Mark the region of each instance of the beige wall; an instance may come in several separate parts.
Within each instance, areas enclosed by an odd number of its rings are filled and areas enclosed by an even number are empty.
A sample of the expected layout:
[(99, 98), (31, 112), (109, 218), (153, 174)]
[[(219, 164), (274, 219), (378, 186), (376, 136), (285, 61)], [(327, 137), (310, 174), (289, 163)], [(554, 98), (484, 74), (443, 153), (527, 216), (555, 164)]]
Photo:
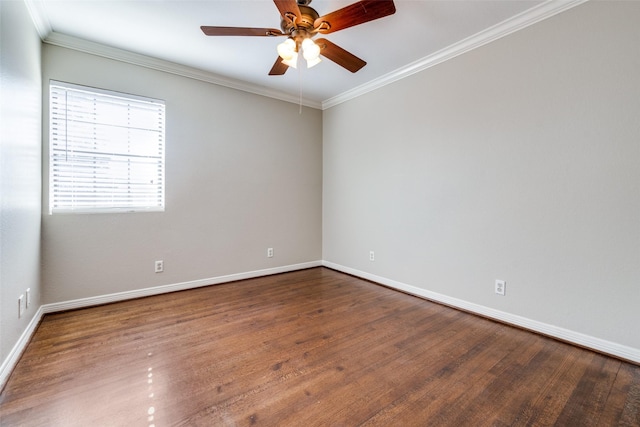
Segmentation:
[[(0, 2), (2, 65), (0, 156), (0, 359), (4, 362), (40, 305), (321, 260), (450, 297), (640, 350), (640, 338), (633, 327), (640, 322), (640, 138), (640, 50), (640, 2), (590, 2), (435, 67), (325, 111), (304, 108), (299, 116), (299, 106), (50, 45), (41, 46), (22, 2)], [(167, 106), (166, 212), (162, 213), (51, 216), (47, 213), (48, 95), (46, 90), (49, 78), (163, 99)], [(17, 320), (17, 298), (28, 286), (34, 293), (34, 303), (23, 319)], [(493, 280), (507, 279), (507, 297), (493, 294)], [(40, 204), (41, 152), (44, 156), (44, 197)], [(153, 274), (153, 261), (164, 259), (165, 273)], [(41, 116), (45, 120), (42, 151), (40, 143)], [(275, 247), (275, 258), (266, 258), (266, 247)], [(370, 249), (376, 251), (375, 263), (367, 260)]]
[[(48, 215), (48, 181), (44, 183), (43, 229), (43, 279), (45, 304), (167, 285), (321, 260), (322, 127), (320, 110), (304, 108), (301, 115), (296, 105), (51, 45), (43, 47), (43, 82), (46, 89), (50, 79), (70, 82), (161, 99), (166, 102), (166, 209), (164, 213)], [(154, 274), (154, 260), (164, 260), (164, 273)], [(48, 116), (48, 88), (43, 98), (45, 121)], [(48, 155), (48, 129), (44, 127), (44, 154)], [(275, 257), (266, 258), (267, 247), (274, 247)]]
[[(0, 1), (0, 232), (0, 359), (3, 369), (9, 355), (40, 306), (40, 283), (39, 279), (41, 187), (40, 165), (41, 161), (41, 103), (40, 66), (41, 44), (24, 3), (15, 1)], [(18, 319), (18, 298), (27, 288), (31, 289), (32, 303), (22, 317)], [(6, 370), (0, 369), (0, 388)]]
[[(485, 46), (324, 112), (323, 259), (341, 266), (493, 309), (640, 350), (640, 205), (640, 2), (589, 2)], [(507, 280), (507, 296), (493, 294), (494, 279)], [(375, 250), (375, 262), (368, 261), (369, 250)]]

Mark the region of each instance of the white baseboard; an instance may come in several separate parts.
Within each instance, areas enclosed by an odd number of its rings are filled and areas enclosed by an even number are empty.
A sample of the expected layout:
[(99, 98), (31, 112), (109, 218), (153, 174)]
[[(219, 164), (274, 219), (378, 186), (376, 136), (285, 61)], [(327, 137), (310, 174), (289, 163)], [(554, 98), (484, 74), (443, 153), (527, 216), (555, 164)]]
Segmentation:
[(640, 350), (537, 321), (447, 296), (393, 280), (326, 261), (313, 261), (298, 264), (234, 274), (136, 290), (43, 305), (38, 310), (25, 330), (0, 367), (0, 391), (1, 391), (36, 329), (44, 314), (87, 307), (155, 295), (241, 280), (323, 266), (384, 285), (401, 291), (507, 323), (614, 356), (640, 364)]
[(323, 266), (384, 285), (404, 292), (493, 319), (552, 337), (567, 342), (636, 363), (640, 364), (640, 349), (630, 347), (591, 336), (534, 320), (473, 303), (430, 291), (400, 282), (323, 260)]
[(212, 285), (294, 271), (322, 266), (322, 260), (303, 263), (228, 275), (148, 288), (67, 301), (41, 305), (29, 324), (0, 367), (0, 392), (3, 388), (36, 329), (44, 314), (87, 307), (155, 295), (190, 289)]
[(2, 390), (23, 352), (37, 328), (44, 313), (41, 305), (33, 317), (15, 345), (14, 346), (0, 367), (0, 392)]
[(304, 263), (234, 274), (166, 285), (91, 297), (43, 305), (43, 313), (52, 313), (121, 301), (173, 292), (241, 280), (288, 272), (321, 266), (323, 261), (314, 261)]

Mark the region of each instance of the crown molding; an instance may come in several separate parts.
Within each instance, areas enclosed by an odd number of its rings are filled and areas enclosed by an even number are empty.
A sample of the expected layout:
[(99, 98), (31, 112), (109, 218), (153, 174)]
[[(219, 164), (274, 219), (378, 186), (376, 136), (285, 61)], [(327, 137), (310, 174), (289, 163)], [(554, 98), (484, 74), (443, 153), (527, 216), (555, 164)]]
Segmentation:
[(549, 0), (523, 12), (445, 48), (430, 55), (357, 87), (322, 102), (322, 109), (324, 110), (357, 97), (434, 66), (501, 38), (584, 3), (589, 0)]
[(321, 109), (321, 103), (309, 100), (301, 99), (297, 96), (293, 96), (238, 80), (222, 77), (209, 72), (160, 59), (104, 45), (53, 31), (44, 39), (45, 43), (91, 54), (98, 56), (168, 73), (255, 94), (317, 109)]
[(324, 110), (390, 84), (487, 44), (584, 3), (589, 0), (549, 0), (484, 30), (432, 54), (364, 84), (321, 102), (302, 99), (260, 86), (237, 80), (223, 77), (210, 72), (139, 54), (66, 35), (53, 31), (45, 10), (44, 1), (24, 0), (40, 38), (46, 43), (79, 51), (201, 81), (309, 107)]
[(31, 17), (31, 19), (40, 38), (43, 42), (46, 38), (53, 30), (47, 15), (43, 1), (23, 0), (26, 6)]

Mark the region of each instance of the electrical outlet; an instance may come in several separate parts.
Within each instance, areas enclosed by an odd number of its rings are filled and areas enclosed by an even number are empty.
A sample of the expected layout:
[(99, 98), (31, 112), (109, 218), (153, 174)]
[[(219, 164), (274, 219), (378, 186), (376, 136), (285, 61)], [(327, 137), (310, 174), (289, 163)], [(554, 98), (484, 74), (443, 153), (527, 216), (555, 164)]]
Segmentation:
[(267, 257), (271, 258), (272, 257), (274, 256), (274, 249), (272, 248), (268, 248), (267, 251)]
[(155, 273), (160, 273), (164, 271), (164, 267), (163, 262), (162, 260), (159, 260), (155, 261)]
[(19, 296), (18, 301), (18, 318), (21, 318), (23, 314), (24, 310), (24, 303), (23, 305), (24, 298), (24, 294), (23, 294)]
[(374, 251), (370, 251), (369, 254), (369, 260), (371, 261), (375, 261), (375, 256)]
[(30, 307), (31, 303), (31, 292), (29, 287), (25, 292), (25, 297), (26, 295), (25, 302), (25, 309), (27, 309)]
[(495, 283), (495, 293), (499, 295), (505, 296), (506, 292), (506, 281), (502, 280), (496, 280)]

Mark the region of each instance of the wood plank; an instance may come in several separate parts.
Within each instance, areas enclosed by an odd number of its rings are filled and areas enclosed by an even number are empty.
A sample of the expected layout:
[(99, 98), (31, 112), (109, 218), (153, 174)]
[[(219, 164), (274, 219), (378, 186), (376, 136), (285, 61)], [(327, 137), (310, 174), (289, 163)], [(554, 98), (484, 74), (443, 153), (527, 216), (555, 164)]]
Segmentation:
[(312, 269), (162, 295), (45, 316), (0, 396), (0, 425), (52, 426), (119, 425), (334, 425), (495, 425), (640, 425), (640, 367), (402, 293), (325, 268)]

